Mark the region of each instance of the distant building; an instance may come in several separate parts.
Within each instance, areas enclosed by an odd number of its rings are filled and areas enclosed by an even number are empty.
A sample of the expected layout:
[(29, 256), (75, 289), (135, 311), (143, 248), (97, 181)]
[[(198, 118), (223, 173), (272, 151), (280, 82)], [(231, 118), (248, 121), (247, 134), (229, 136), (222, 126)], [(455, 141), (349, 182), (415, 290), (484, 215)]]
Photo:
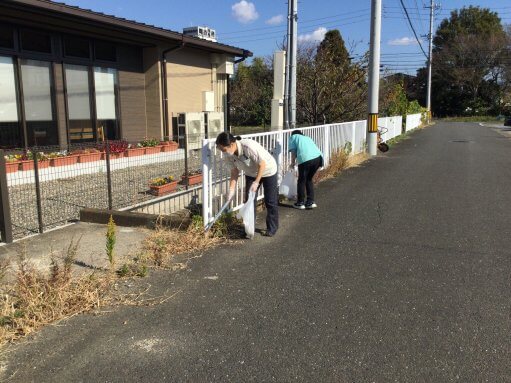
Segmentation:
[(195, 37), (214, 42), (217, 42), (216, 34), (215, 30), (208, 27), (202, 26), (193, 26), (195, 27), (191, 27), (183, 28), (183, 34), (187, 36), (190, 36)]
[[(206, 111), (227, 112), (228, 83), (235, 59), (253, 56), (246, 50), (214, 42), (209, 29), (210, 39), (199, 38), (149, 25), (47, 0), (12, 0), (0, 2), (0, 148), (52, 145), (65, 146), (69, 144), (98, 141), (102, 137), (138, 141), (146, 137), (175, 137), (177, 128), (174, 124), (178, 113)], [(207, 110), (204, 105), (205, 93), (208, 101)]]

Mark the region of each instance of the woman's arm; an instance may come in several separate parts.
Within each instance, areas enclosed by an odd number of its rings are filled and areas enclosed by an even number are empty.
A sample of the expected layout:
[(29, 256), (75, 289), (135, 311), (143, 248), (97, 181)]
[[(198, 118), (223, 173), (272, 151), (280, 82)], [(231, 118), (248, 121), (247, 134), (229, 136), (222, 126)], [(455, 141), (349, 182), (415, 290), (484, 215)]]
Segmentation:
[(230, 181), (230, 190), (234, 190), (236, 186), (237, 181), (239, 176), (239, 169), (235, 167), (234, 166), (231, 170)]

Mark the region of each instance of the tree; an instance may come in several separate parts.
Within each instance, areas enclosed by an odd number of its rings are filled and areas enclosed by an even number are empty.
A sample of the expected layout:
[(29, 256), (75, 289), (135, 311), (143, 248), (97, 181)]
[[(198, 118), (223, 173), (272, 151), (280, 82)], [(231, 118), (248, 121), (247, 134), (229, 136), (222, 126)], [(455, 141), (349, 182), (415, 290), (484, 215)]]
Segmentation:
[(255, 58), (250, 65), (243, 63), (238, 64), (237, 69), (231, 84), (231, 112), (233, 125), (258, 126), (263, 126), (270, 123), (271, 115), (271, 103), (273, 88), (273, 73), (271, 67), (261, 58)]
[(432, 85), (432, 101), (433, 111), (438, 115), (480, 114), (496, 113), (499, 106), (499, 101), (504, 72), (505, 57), (509, 53), (509, 48), (506, 43), (507, 39), (499, 17), (496, 12), (471, 6), (463, 9), (452, 11), (449, 19), (444, 19), (435, 33), (434, 41)]
[(344, 42), (338, 30), (331, 30), (326, 33), (324, 38), (319, 45), (309, 44), (303, 44), (299, 46), (297, 80), (297, 119), (299, 123), (317, 124), (351, 120), (360, 118), (365, 115), (367, 87), (365, 80), (365, 72), (359, 64), (352, 63)]

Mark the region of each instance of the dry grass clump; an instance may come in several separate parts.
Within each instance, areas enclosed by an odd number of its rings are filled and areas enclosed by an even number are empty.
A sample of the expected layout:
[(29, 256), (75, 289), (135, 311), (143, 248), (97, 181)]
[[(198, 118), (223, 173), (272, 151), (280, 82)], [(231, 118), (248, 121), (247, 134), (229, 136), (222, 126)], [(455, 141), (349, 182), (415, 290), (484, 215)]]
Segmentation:
[(317, 172), (314, 178), (314, 182), (320, 182), (327, 179), (333, 178), (337, 176), (344, 170), (348, 167), (349, 163), (349, 154), (346, 150), (342, 149), (332, 153), (330, 157), (330, 163), (328, 167), (322, 170)]
[(191, 225), (186, 229), (170, 229), (161, 227), (154, 231), (145, 241), (144, 246), (146, 257), (152, 264), (158, 267), (171, 268), (183, 268), (183, 264), (175, 261), (174, 256), (186, 253), (193, 253), (211, 248), (223, 243), (227, 243), (233, 240), (244, 237), (244, 230), (239, 220), (235, 218), (234, 214), (230, 213), (223, 215), (213, 226), (209, 232), (205, 234), (201, 216), (194, 216)]
[(15, 281), (11, 284), (2, 288), (0, 302), (0, 345), (10, 342), (35, 331), (40, 327), (71, 316), (90, 310), (99, 306), (109, 284), (107, 277), (94, 274), (78, 277), (72, 277), (71, 266), (75, 259), (78, 243), (71, 243), (65, 255), (60, 257), (53, 255), (49, 273), (43, 273), (34, 269), (26, 259), (25, 253), (20, 255)]

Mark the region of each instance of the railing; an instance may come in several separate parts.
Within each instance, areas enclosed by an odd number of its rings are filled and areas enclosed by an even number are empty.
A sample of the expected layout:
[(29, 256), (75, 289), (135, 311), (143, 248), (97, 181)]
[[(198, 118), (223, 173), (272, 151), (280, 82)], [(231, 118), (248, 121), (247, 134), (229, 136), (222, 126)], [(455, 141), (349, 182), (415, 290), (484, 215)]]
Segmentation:
[[(202, 164), (204, 180), (203, 185), (203, 220), (205, 226), (212, 221), (214, 217), (224, 203), (229, 186), (230, 171), (222, 159), (223, 154), (216, 149), (215, 139), (204, 139), (202, 153)], [(367, 121), (357, 121), (300, 128), (303, 133), (312, 138), (323, 154), (325, 167), (329, 165), (331, 154), (343, 149), (352, 155), (365, 151)], [(290, 154), (288, 150), (288, 140), (293, 130), (284, 130), (264, 133), (242, 135), (242, 138), (255, 140), (271, 153), (277, 162), (279, 175), (283, 174), (290, 163)], [(379, 118), (378, 125), (387, 129), (384, 139), (388, 140), (402, 134), (402, 116), (393, 117)], [(241, 173), (232, 205), (234, 211), (238, 210), (243, 203), (243, 193), (245, 186), (245, 179)], [(262, 193), (260, 193), (258, 199), (262, 199)]]
[(407, 115), (406, 118), (406, 132), (417, 128), (421, 125), (422, 119), (422, 115), (423, 114), (419, 113), (417, 114)]

